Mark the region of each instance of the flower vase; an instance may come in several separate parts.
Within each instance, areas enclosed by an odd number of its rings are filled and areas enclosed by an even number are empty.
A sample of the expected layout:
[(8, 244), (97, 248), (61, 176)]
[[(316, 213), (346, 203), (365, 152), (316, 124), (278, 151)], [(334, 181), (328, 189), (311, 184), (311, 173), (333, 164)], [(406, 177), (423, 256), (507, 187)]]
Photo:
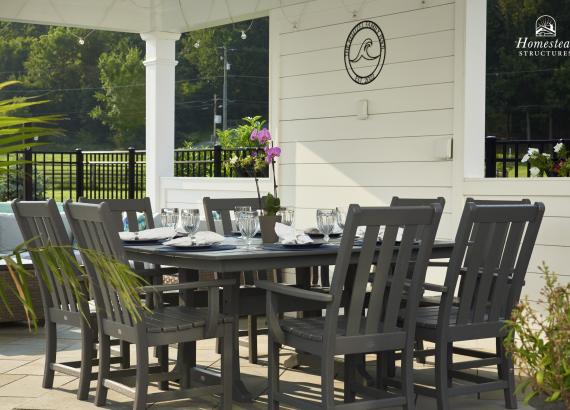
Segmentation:
[(278, 242), (279, 238), (275, 232), (275, 225), (277, 222), (281, 222), (281, 216), (273, 215), (263, 215), (259, 217), (261, 234), (262, 238), (262, 242), (266, 244), (274, 243)]

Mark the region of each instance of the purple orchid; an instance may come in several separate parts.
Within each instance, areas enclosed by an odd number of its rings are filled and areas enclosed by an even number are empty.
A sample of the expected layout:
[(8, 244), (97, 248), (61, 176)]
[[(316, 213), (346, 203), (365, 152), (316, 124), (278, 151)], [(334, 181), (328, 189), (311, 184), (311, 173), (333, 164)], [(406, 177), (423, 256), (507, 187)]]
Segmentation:
[(261, 130), (254, 129), (251, 134), (249, 139), (253, 141), (257, 140), (261, 145), (265, 145), (267, 142), (272, 140), (271, 134), (267, 128), (264, 128)]
[(269, 164), (273, 162), (274, 158), (279, 157), (281, 154), (281, 150), (279, 147), (275, 146), (276, 147), (267, 147), (264, 149), (266, 156), (265, 161)]

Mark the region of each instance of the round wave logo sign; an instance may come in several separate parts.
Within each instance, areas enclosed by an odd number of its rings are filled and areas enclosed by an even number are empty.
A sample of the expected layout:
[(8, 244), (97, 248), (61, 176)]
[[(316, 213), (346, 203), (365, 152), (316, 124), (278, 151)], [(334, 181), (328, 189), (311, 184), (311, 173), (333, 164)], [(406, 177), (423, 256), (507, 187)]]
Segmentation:
[(364, 85), (368, 84), (375, 80), (380, 73), (384, 64), (386, 53), (386, 45), (384, 36), (382, 31), (378, 25), (371, 21), (367, 20), (360, 22), (352, 29), (347, 38), (344, 53), (344, 59), (346, 70), (353, 81), (359, 84)]

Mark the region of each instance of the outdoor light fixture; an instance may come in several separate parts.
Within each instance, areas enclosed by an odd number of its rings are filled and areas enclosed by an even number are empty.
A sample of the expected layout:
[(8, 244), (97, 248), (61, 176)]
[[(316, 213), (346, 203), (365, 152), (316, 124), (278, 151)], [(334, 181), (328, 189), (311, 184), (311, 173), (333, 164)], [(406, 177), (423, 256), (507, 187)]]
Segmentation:
[(80, 45), (84, 45), (85, 44), (85, 40), (84, 39), (80, 37), (78, 40), (78, 42)]
[(197, 50), (200, 46), (200, 40), (196, 40), (195, 44), (194, 42), (194, 46)]
[(241, 32), (241, 38), (242, 40), (246, 40), (247, 39), (247, 35), (243, 29)]

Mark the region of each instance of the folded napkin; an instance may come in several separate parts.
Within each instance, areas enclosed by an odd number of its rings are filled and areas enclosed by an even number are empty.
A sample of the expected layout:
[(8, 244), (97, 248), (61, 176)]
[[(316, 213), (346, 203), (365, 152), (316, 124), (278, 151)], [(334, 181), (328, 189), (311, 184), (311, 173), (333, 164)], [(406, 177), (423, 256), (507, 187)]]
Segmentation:
[[(366, 228), (367, 227), (362, 226), (358, 227), (356, 233), (356, 237), (360, 238), (364, 238)], [(402, 240), (403, 232), (403, 228), (399, 228), (396, 237), (396, 241), (399, 242)], [(382, 240), (384, 235), (385, 230), (385, 226), (381, 226), (379, 230), (378, 237), (379, 240)]]
[(211, 231), (200, 231), (196, 233), (195, 238), (185, 237), (178, 238), (165, 242), (164, 241), (164, 245), (171, 246), (201, 246), (217, 244), (224, 242), (224, 236)]
[(313, 241), (310, 237), (303, 232), (299, 231), (292, 227), (278, 222), (275, 225), (275, 232), (279, 238), (279, 242), (283, 244), (303, 244), (312, 243)]
[(144, 230), (137, 232), (119, 232), (119, 235), (122, 240), (129, 241), (142, 240), (146, 241), (151, 240), (160, 240), (165, 239), (172, 238), (176, 233), (174, 228), (164, 227), (159, 227), (161, 228), (156, 228)]

